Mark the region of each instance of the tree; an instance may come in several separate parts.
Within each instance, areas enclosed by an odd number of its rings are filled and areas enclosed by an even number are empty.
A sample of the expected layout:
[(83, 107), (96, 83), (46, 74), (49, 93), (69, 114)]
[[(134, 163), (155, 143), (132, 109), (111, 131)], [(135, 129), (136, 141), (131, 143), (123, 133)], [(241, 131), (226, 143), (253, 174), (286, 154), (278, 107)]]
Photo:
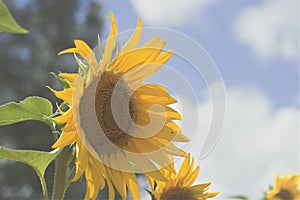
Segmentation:
[[(49, 99), (53, 102), (57, 101), (53, 94), (44, 86), (48, 85), (59, 90), (59, 85), (55, 80), (48, 72), (53, 72), (64, 71), (68, 72), (77, 70), (71, 54), (70, 56), (58, 57), (57, 54), (60, 50), (73, 46), (72, 41), (79, 38), (83, 39), (92, 45), (97, 43), (97, 33), (101, 32), (103, 21), (101, 15), (101, 5), (92, 1), (76, 0), (72, 0), (62, 1), (58, 0), (44, 1), (33, 0), (25, 1), (12, 1), (6, 0), (5, 3), (17, 21), (24, 27), (29, 30), (29, 34), (23, 35), (16, 35), (0, 33), (0, 105), (9, 101), (19, 101), (29, 95), (41, 96)], [(13, 198), (23, 198), (33, 199), (42, 198), (41, 186), (37, 177), (32, 169), (19, 163), (8, 161), (0, 161), (0, 199)], [(0, 127), (0, 145), (15, 149), (33, 149), (37, 150), (50, 151), (53, 141), (51, 132), (47, 126), (41, 123), (33, 122), (25, 122), (14, 126)], [(82, 198), (85, 190), (84, 179), (70, 186), (65, 198)], [(53, 175), (53, 166), (51, 165), (46, 174), (47, 183), (51, 189)]]

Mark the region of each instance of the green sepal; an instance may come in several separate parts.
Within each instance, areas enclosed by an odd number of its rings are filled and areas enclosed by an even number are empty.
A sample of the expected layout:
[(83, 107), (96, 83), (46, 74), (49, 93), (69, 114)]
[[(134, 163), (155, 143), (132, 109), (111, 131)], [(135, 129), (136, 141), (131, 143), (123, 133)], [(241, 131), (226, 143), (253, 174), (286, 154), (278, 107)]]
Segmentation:
[(77, 57), (77, 56), (74, 52), (74, 57), (77, 64), (79, 68), (78, 70), (79, 74), (83, 77), (84, 80), (86, 80), (89, 68), (88, 67), (88, 66), (84, 61)]
[(133, 162), (129, 161), (129, 162), (133, 168), (134, 172), (136, 173), (143, 174), (141, 170), (139, 169), (138, 168)]
[(154, 179), (154, 190), (156, 190), (157, 186), (158, 186), (156, 181)]
[(71, 108), (64, 102), (59, 106), (61, 107), (59, 107), (61, 111), (66, 112)]
[(71, 82), (59, 76), (53, 72), (49, 73), (54, 76), (55, 79), (61, 83), (64, 89), (69, 88), (73, 85)]

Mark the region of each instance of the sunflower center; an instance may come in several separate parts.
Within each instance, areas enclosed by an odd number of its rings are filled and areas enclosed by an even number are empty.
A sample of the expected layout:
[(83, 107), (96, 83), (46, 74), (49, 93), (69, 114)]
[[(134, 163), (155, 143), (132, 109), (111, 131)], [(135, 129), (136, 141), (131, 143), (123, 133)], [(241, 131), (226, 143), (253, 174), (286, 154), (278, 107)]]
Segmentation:
[(176, 187), (172, 187), (162, 193), (160, 197), (160, 200), (193, 200), (197, 200), (197, 199), (193, 193), (187, 189), (186, 188)]
[[(132, 119), (135, 119), (136, 115), (134, 109), (134, 104), (132, 99), (130, 96), (131, 89), (127, 85), (124, 79), (119, 75), (115, 74), (111, 72), (104, 72), (101, 77), (99, 81), (96, 89), (95, 98), (95, 107), (96, 111), (97, 119), (101, 128), (108, 139), (114, 144), (121, 148), (129, 142), (131, 136), (127, 134), (131, 131), (132, 125)], [(117, 115), (113, 115), (112, 105), (115, 111), (117, 111)], [(117, 125), (121, 123), (122, 129)], [(113, 94), (114, 95), (113, 102), (112, 99)], [(129, 109), (129, 115), (128, 115), (128, 107)]]
[(276, 198), (284, 200), (288, 200), (293, 199), (293, 194), (291, 193), (292, 192), (286, 189), (281, 189), (280, 192), (279, 192), (275, 195), (275, 199)]

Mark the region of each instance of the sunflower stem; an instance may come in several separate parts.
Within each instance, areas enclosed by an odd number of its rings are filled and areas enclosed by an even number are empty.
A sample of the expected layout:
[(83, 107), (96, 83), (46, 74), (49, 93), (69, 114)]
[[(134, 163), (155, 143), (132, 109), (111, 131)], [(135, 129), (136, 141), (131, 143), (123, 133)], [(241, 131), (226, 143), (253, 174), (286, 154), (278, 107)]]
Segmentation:
[[(63, 149), (57, 157), (56, 156), (55, 163), (55, 167), (54, 178), (52, 194), (52, 199), (64, 199), (64, 196), (66, 191), (70, 184), (70, 183), (67, 173), (68, 175), (68, 166), (72, 159), (72, 152), (73, 147), (68, 146), (63, 148)], [(58, 141), (58, 137), (55, 125), (57, 125), (53, 122), (49, 124), (52, 131), (54, 139), (54, 141)]]
[(44, 179), (42, 174), (38, 174), (41, 184), (43, 192), (44, 199), (47, 200), (49, 199), (48, 191), (45, 179)]
[(67, 189), (69, 185), (68, 174), (68, 167), (70, 162), (72, 158), (72, 147), (67, 147), (69, 146), (65, 147), (64, 147), (60, 154), (59, 154), (55, 160), (55, 170), (53, 188), (52, 195), (52, 199), (64, 199), (64, 196)]

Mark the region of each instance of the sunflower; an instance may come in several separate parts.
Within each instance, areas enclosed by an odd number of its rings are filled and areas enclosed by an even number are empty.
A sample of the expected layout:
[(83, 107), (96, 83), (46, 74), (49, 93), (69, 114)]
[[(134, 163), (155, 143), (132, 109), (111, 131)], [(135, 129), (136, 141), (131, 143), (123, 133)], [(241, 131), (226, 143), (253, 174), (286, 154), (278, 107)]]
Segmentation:
[[(134, 199), (140, 199), (138, 186), (135, 173), (139, 171), (156, 180), (166, 181), (166, 177), (158, 168), (164, 167), (171, 172), (175, 172), (174, 167), (167, 167), (173, 160), (173, 156), (187, 156), (187, 154), (172, 144), (173, 141), (180, 142), (186, 142), (190, 140), (182, 134), (180, 128), (173, 120), (181, 120), (181, 115), (175, 110), (171, 108), (170, 104), (176, 103), (176, 99), (171, 96), (165, 87), (157, 84), (148, 84), (143, 81), (154, 73), (170, 59), (172, 52), (163, 50), (166, 42), (158, 37), (152, 38), (142, 46), (138, 47), (142, 32), (142, 22), (138, 20), (137, 26), (132, 36), (120, 51), (115, 50), (116, 42), (117, 26), (114, 16), (110, 13), (112, 25), (103, 53), (98, 55), (82, 40), (74, 40), (75, 47), (61, 51), (59, 55), (73, 52), (79, 68), (79, 73), (62, 73), (58, 75), (68, 84), (62, 91), (54, 91), (55, 95), (69, 105), (69, 109), (65, 112), (61, 111), (61, 115), (53, 119), (59, 124), (64, 124), (60, 137), (52, 147), (57, 148), (76, 143), (76, 174), (72, 181), (77, 181), (84, 173), (86, 180), (86, 192), (85, 199), (95, 199), (99, 191), (107, 185), (109, 192), (109, 199), (114, 199), (116, 189), (123, 199), (126, 199), (126, 189)], [(83, 59), (78, 58), (76, 54), (80, 55)], [(97, 56), (101, 57), (98, 62)]]
[(300, 182), (300, 174), (290, 175), (288, 173), (283, 177), (281, 177), (277, 175), (275, 183), (274, 188), (266, 193), (266, 199), (269, 200), (299, 200), (300, 198), (300, 190), (299, 186)]
[(192, 158), (192, 162), (190, 162), (190, 156), (188, 153), (188, 157), (185, 158), (177, 174), (172, 173), (167, 169), (162, 167), (161, 171), (169, 181), (165, 182), (156, 180), (151, 177), (147, 176), (152, 190), (151, 195), (154, 200), (196, 200), (202, 200), (216, 196), (219, 192), (208, 192), (208, 186), (212, 183), (208, 182), (203, 184), (192, 185), (197, 178), (200, 169), (198, 165), (194, 170), (194, 158)]

